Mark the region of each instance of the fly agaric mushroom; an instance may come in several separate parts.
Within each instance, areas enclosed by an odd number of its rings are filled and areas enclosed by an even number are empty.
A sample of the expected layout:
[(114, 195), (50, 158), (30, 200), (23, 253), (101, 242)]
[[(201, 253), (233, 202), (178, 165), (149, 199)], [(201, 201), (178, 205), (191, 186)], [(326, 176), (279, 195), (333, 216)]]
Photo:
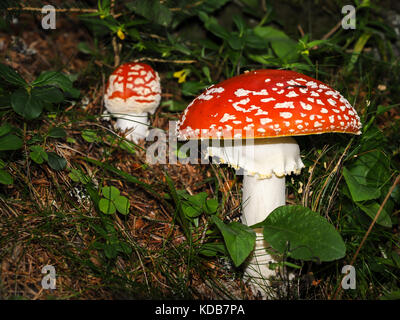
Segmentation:
[(160, 79), (158, 75), (149, 65), (142, 63), (125, 63), (117, 68), (110, 76), (108, 82), (104, 99), (106, 108), (113, 116), (117, 118), (116, 124), (116, 128), (123, 131), (130, 130), (126, 138), (136, 143), (147, 136), (149, 123), (148, 118), (148, 113), (153, 114), (159, 105), (161, 97)]
[[(207, 147), (207, 156), (217, 157), (220, 163), (225, 163), (235, 168), (244, 168), (242, 211), (242, 222), (250, 226), (265, 220), (274, 209), (285, 204), (285, 175), (298, 174), (304, 166), (301, 160), (299, 146), (291, 136), (318, 134), (333, 132), (360, 134), (361, 123), (356, 111), (341, 94), (318, 80), (292, 71), (278, 70), (256, 70), (232, 78), (210, 87), (189, 104), (177, 125), (177, 134), (179, 139), (189, 140), (196, 139), (212, 139), (213, 145)], [(276, 273), (268, 268), (268, 263), (274, 259), (265, 252), (267, 245), (263, 239), (261, 228), (256, 230), (256, 249), (245, 271), (246, 276), (251, 278), (256, 288), (261, 288), (264, 279)], [(245, 145), (232, 145), (232, 141), (239, 140), (245, 143), (247, 138), (249, 142)], [(215, 145), (216, 139), (221, 139), (225, 143), (231, 140), (227, 145)], [(259, 256), (258, 251), (264, 251)], [(255, 279), (261, 276), (260, 280)]]

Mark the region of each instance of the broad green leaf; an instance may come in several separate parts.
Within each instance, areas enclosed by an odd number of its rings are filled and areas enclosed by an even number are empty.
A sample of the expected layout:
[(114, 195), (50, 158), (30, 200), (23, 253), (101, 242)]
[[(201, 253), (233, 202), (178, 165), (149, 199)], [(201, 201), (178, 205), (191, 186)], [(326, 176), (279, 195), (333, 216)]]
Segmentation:
[(206, 198), (207, 200), (208, 194), (205, 192), (201, 192), (197, 194), (189, 197), (188, 200), (191, 203), (200, 208), (204, 208), (203, 207), (205, 204)]
[(52, 138), (62, 138), (66, 137), (66, 133), (64, 129), (59, 127), (53, 127), (55, 128), (51, 128), (48, 133), (48, 136)]
[(43, 105), (42, 100), (36, 99), (24, 89), (22, 88), (14, 92), (11, 97), (11, 106), (15, 112), (28, 120), (36, 119), (41, 113), (43, 109)]
[(41, 100), (47, 103), (60, 103), (64, 100), (64, 96), (63, 94), (58, 88), (54, 87), (36, 87), (38, 88), (33, 88), (31, 91), (31, 95), (36, 99), (37, 99)]
[(138, 14), (153, 22), (154, 23), (159, 24), (163, 26), (168, 26), (172, 21), (172, 13), (169, 8), (164, 5), (158, 0), (148, 0), (144, 1), (140, 0), (136, 0), (126, 4), (130, 10), (134, 11)]
[(221, 232), (225, 242), (228, 252), (234, 263), (236, 267), (237, 266), (241, 265), (250, 254), (253, 250), (255, 245), (256, 235), (254, 231), (249, 227), (237, 222), (233, 222), (228, 225), (224, 223), (218, 218), (216, 216), (212, 216), (212, 220), (216, 225)]
[(113, 201), (116, 208), (119, 213), (126, 215), (129, 213), (130, 204), (129, 201), (126, 197), (122, 196), (117, 196)]
[(198, 94), (200, 90), (205, 88), (207, 86), (199, 82), (189, 81), (186, 82), (184, 82), (182, 86), (182, 94), (188, 96), (194, 96)]
[(2, 184), (9, 185), (13, 184), (13, 178), (6, 170), (0, 169), (0, 183)]
[(17, 150), (21, 148), (23, 144), (23, 140), (13, 134), (9, 134), (1, 137), (0, 138), (0, 151), (15, 150)]
[(0, 77), (10, 83), (19, 86), (24, 87), (28, 84), (26, 82), (18, 73), (8, 66), (4, 64), (0, 63)]
[(202, 245), (198, 253), (208, 257), (213, 257), (217, 255), (218, 253), (223, 254), (227, 254), (224, 243), (220, 242), (215, 242), (211, 243), (206, 243)]
[(69, 173), (69, 177), (75, 182), (79, 182), (83, 184), (86, 184), (90, 182), (91, 181), (89, 177), (85, 174), (80, 171), (82, 170), (76, 170), (78, 169), (71, 168), (71, 172)]
[(218, 37), (228, 41), (229, 37), (230, 37), (230, 33), (218, 23), (217, 19), (213, 17), (209, 17), (208, 14), (204, 12), (200, 12), (199, 14), (199, 18), (203, 21), (205, 28)]
[(4, 123), (0, 128), (0, 137), (5, 135), (9, 133), (10, 131), (11, 133), (12, 127), (9, 123)]
[(297, 60), (298, 56), (297, 49), (297, 43), (286, 35), (284, 32), (269, 26), (260, 26), (255, 28), (254, 29), (254, 33), (269, 42), (270, 42), (271, 46), (278, 57), (283, 60), (288, 62), (292, 62)]
[(212, 214), (216, 212), (218, 208), (219, 204), (217, 200), (218, 199), (211, 199), (206, 201), (206, 212), (210, 214)]
[[(368, 204), (364, 203), (363, 204), (356, 202), (357, 206), (359, 206), (362, 211), (366, 213), (371, 219), (374, 219), (380, 207), (379, 203), (375, 202), (369, 202)], [(389, 215), (386, 211), (384, 207), (377, 221), (377, 223), (385, 227), (392, 227), (392, 223), (391, 219)]]
[(185, 103), (173, 100), (166, 100), (168, 101), (164, 101), (161, 105), (163, 107), (168, 107), (168, 111), (175, 112), (179, 112), (184, 110), (187, 106), (187, 104)]
[(65, 92), (68, 92), (72, 97), (76, 98), (80, 95), (79, 90), (75, 89), (72, 84), (71, 80), (65, 75), (59, 72), (53, 71), (46, 71), (41, 73), (39, 77), (34, 81), (33, 81), (31, 85), (35, 87), (48, 86), (54, 86), (59, 88)]
[(102, 188), (102, 192), (103, 196), (107, 199), (114, 200), (119, 196), (120, 196), (120, 191), (116, 188), (113, 186), (107, 186)]
[(264, 238), (274, 249), (281, 253), (285, 252), (289, 249), (290, 256), (295, 259), (306, 260), (331, 261), (344, 257), (346, 250), (345, 245), (340, 235), (333, 226), (325, 218), (305, 207), (301, 206), (282, 206), (277, 208), (262, 222), (256, 225), (264, 228), (263, 232)]
[(380, 197), (381, 193), (379, 189), (375, 187), (369, 187), (361, 183), (357, 179), (345, 166), (343, 169), (343, 175), (350, 192), (352, 199), (356, 202), (376, 199)]
[(48, 155), (41, 146), (32, 146), (30, 147), (31, 151), (30, 153), (30, 157), (35, 163), (40, 164), (41, 164), (45, 161), (48, 161)]
[(201, 208), (199, 208), (197, 207), (184, 202), (182, 203), (182, 207), (183, 213), (184, 213), (186, 217), (190, 218), (194, 218), (200, 216), (202, 212)]
[(106, 214), (113, 214), (116, 212), (116, 208), (114, 204), (111, 200), (103, 198), (101, 198), (98, 204), (101, 211)]
[(49, 165), (52, 169), (57, 171), (62, 170), (66, 167), (67, 163), (66, 159), (63, 158), (57, 155), (56, 153), (52, 152), (47, 152), (48, 159), (48, 163)]

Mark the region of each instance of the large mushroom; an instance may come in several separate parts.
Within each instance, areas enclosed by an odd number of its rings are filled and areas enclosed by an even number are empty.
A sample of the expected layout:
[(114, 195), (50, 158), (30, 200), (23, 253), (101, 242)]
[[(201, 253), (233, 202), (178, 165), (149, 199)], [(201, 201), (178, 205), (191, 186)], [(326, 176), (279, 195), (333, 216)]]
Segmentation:
[(129, 129), (126, 138), (136, 143), (147, 136), (149, 127), (148, 114), (153, 114), (159, 105), (161, 98), (161, 94), (160, 79), (158, 75), (149, 65), (142, 63), (125, 63), (117, 68), (110, 76), (106, 88), (104, 100), (107, 111), (117, 118), (115, 128), (124, 131)]
[[(177, 125), (178, 138), (182, 140), (203, 139), (211, 139), (212, 144), (208, 146), (206, 156), (213, 156), (219, 162), (244, 170), (242, 206), (242, 222), (250, 226), (265, 220), (274, 209), (285, 204), (285, 175), (298, 174), (304, 166), (301, 159), (299, 147), (293, 136), (307, 135), (334, 132), (360, 134), (361, 123), (356, 111), (346, 99), (337, 91), (317, 80), (302, 74), (291, 71), (279, 70), (256, 70), (229, 79), (210, 87), (189, 104)], [(264, 281), (276, 272), (269, 269), (268, 263), (275, 261), (265, 250), (268, 246), (263, 238), (261, 229), (256, 229), (257, 238), (255, 250), (245, 270), (246, 277), (250, 277), (257, 288), (261, 288), (270, 282)]]

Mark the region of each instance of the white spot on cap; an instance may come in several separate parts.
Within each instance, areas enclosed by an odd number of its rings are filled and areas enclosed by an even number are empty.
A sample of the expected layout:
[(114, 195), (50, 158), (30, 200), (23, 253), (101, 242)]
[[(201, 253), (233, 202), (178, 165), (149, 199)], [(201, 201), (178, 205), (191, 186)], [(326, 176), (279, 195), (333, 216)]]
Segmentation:
[(322, 127), (323, 125), (323, 124), (317, 121), (314, 123), (314, 127), (318, 128), (316, 127)]
[(280, 112), (280, 116), (283, 118), (287, 119), (292, 117), (292, 113), (288, 112)]
[(238, 97), (246, 96), (251, 92), (248, 90), (242, 89), (238, 89), (233, 93)]
[(319, 94), (313, 91), (312, 92), (311, 90), (310, 95), (314, 97), (318, 97), (319, 95)]
[(266, 98), (259, 100), (262, 102), (267, 102), (273, 101), (277, 100), (272, 97), (268, 97), (270, 98)]
[(257, 115), (268, 115), (268, 112), (266, 111), (264, 111), (260, 109), (254, 114)]
[(289, 108), (293, 109), (294, 107), (293, 102), (291, 101), (288, 102), (276, 103), (274, 107), (275, 109), (280, 108)]
[(328, 110), (324, 108), (321, 108), (320, 112), (325, 114), (328, 113)]
[(301, 101), (300, 100), (301, 107), (305, 110), (312, 110), (312, 106), (308, 104)]
[(297, 97), (298, 95), (296, 92), (292, 91), (290, 91), (287, 95), (286, 93), (286, 97)]
[(235, 115), (231, 115), (227, 113), (225, 113), (221, 119), (220, 118), (219, 122), (223, 122), (221, 123), (231, 120), (236, 119), (236, 116)]
[(332, 105), (332, 106), (336, 106), (337, 102), (334, 100), (330, 98), (326, 100), (329, 102), (328, 103)]
[(260, 121), (261, 124), (264, 125), (268, 123), (271, 123), (273, 120), (269, 118), (261, 118)]

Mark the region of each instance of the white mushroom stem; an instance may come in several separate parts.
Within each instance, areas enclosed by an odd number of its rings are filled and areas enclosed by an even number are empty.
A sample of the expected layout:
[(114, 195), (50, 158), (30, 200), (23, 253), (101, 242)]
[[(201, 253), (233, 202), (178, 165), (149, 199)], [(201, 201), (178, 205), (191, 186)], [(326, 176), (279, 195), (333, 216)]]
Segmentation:
[(118, 118), (115, 125), (116, 129), (120, 129), (122, 132), (126, 132), (126, 138), (136, 143), (137, 143), (141, 140), (145, 139), (148, 134), (149, 129), (148, 112), (137, 114), (123, 114), (116, 116), (114, 113), (114, 116)]
[[(225, 145), (219, 146), (214, 145), (207, 149), (208, 155), (219, 158), (219, 163), (226, 163), (236, 168), (244, 168), (243, 193), (242, 206), (243, 210), (242, 220), (244, 224), (251, 226), (265, 220), (274, 209), (285, 204), (285, 176), (292, 173), (299, 174), (304, 165), (301, 160), (299, 146), (293, 138), (289, 137), (283, 137), (279, 138), (259, 139), (248, 142), (243, 146), (225, 142)], [(275, 271), (269, 269), (269, 262), (276, 262), (267, 252), (268, 245), (263, 239), (262, 228), (255, 229), (257, 237), (256, 246), (254, 251), (248, 262), (245, 272), (246, 278), (250, 278), (253, 285), (266, 297), (265, 293), (268, 289), (269, 283), (268, 278), (272, 275), (276, 275)]]
[[(273, 174), (270, 178), (260, 179), (254, 176), (245, 175), (243, 179), (242, 223), (251, 226), (266, 219), (271, 212), (278, 207), (285, 205), (285, 176), (279, 177)], [(261, 293), (267, 292), (269, 285), (268, 279), (272, 276), (276, 276), (276, 271), (269, 268), (269, 264), (277, 262), (270, 254), (266, 252), (268, 245), (264, 240), (262, 227), (255, 229), (256, 235), (256, 242), (255, 249), (251, 257), (248, 261), (245, 271), (245, 278), (248, 278), (255, 285), (256, 289), (261, 289)]]

